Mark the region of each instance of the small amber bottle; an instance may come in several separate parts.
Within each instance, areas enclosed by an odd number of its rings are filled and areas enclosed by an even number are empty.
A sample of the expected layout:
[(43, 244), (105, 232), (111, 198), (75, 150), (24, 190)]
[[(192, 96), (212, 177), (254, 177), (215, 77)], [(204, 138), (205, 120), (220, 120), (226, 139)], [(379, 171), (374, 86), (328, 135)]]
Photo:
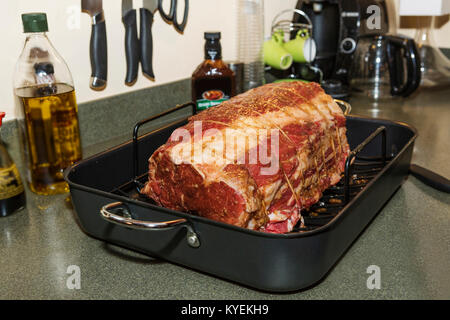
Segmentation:
[(222, 59), (220, 40), (221, 36), (220, 32), (204, 32), (205, 44), (205, 59), (196, 69), (192, 75), (192, 100), (196, 103), (198, 111), (217, 105), (235, 95), (235, 74)]

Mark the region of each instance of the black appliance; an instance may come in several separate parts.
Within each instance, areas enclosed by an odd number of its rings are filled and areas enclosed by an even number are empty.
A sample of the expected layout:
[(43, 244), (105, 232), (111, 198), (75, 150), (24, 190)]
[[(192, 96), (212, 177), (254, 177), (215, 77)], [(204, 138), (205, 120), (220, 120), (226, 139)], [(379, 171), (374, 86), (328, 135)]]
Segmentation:
[[(358, 38), (362, 36), (373, 35), (382, 35), (388, 33), (389, 27), (387, 8), (385, 0), (298, 0), (296, 8), (305, 12), (311, 20), (313, 25), (313, 37), (316, 43), (317, 49), (317, 54), (313, 65), (321, 70), (323, 74), (323, 85), (325, 89), (333, 92), (327, 92), (338, 98), (339, 90), (343, 95), (347, 90), (347, 86), (349, 81), (348, 76), (352, 63), (352, 56), (356, 49)], [(303, 17), (295, 14), (293, 22), (303, 22)]]

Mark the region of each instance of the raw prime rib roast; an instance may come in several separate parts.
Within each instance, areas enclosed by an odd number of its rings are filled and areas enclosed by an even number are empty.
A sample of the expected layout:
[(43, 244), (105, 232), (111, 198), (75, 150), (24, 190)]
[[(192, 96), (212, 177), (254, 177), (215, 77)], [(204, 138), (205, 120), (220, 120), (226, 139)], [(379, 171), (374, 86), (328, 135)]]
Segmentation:
[(191, 117), (186, 125), (174, 131), (166, 144), (159, 147), (149, 159), (149, 179), (142, 192), (163, 207), (191, 213), (215, 220), (254, 230), (276, 233), (290, 232), (300, 219), (303, 224), (300, 211), (317, 202), (326, 188), (339, 182), (349, 150), (346, 135), (345, 118), (341, 109), (316, 83), (305, 83), (298, 81), (265, 85), (251, 90)]

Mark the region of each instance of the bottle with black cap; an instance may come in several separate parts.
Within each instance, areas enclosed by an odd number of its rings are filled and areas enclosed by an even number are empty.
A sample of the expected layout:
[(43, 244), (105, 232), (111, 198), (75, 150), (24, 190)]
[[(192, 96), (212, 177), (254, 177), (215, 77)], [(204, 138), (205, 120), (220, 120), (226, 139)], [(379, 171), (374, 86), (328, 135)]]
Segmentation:
[(196, 69), (192, 75), (192, 100), (196, 103), (198, 111), (217, 105), (235, 95), (235, 74), (222, 59), (221, 46), (220, 42), (221, 34), (220, 32), (204, 32), (205, 44), (205, 59)]

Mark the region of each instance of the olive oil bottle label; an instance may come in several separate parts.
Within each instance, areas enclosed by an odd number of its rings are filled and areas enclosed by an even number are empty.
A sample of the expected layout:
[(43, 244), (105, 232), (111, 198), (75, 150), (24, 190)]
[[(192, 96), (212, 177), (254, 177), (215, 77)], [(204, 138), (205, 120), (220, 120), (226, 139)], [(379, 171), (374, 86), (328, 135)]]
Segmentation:
[(208, 108), (219, 104), (225, 101), (230, 99), (230, 97), (220, 90), (210, 90), (203, 92), (203, 93), (201, 97), (203, 98), (196, 101), (197, 103), (197, 110), (203, 110)]
[(0, 200), (8, 199), (24, 192), (24, 189), (19, 173), (15, 164), (13, 164), (7, 168), (0, 168)]

